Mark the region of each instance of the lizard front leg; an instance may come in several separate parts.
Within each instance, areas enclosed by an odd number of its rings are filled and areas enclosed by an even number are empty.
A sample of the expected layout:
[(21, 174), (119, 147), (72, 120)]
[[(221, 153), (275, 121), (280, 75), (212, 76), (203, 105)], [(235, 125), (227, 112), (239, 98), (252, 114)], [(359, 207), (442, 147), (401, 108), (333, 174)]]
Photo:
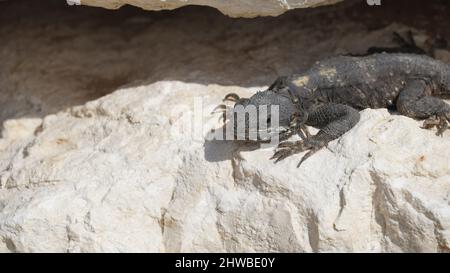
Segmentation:
[(355, 126), (358, 122), (360, 118), (359, 112), (355, 109), (349, 106), (340, 104), (328, 103), (318, 107), (309, 114), (306, 124), (311, 126), (320, 128), (320, 131), (315, 135), (307, 137), (301, 141), (291, 142), (288, 141), (280, 143), (277, 150), (271, 159), (275, 159), (275, 163), (276, 163), (292, 155), (306, 151), (309, 151), (301, 160), (297, 166), (298, 167), (308, 158), (316, 152), (327, 145), (331, 141), (341, 136)]

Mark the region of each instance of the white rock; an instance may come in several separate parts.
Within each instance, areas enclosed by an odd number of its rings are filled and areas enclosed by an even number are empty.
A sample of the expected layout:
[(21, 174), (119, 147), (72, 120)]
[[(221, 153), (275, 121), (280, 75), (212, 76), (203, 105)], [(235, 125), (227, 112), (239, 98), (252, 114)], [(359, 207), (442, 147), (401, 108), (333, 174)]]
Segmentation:
[(148, 10), (169, 10), (178, 8), (184, 6), (191, 5), (210, 6), (215, 8), (224, 14), (233, 17), (245, 17), (268, 16), (277, 16), (291, 9), (300, 8), (317, 7), (317, 6), (333, 4), (343, 0), (258, 0), (247, 1), (233, 0), (229, 0), (225, 1), (221, 0), (70, 0), (67, 2), (78, 4), (96, 6), (111, 9), (116, 9), (126, 4), (128, 4)]
[[(0, 251), (39, 252), (47, 251), (66, 252), (132, 252), (188, 252), (211, 251), (219, 252), (254, 251), (310, 252), (365, 251), (400, 252), (448, 252), (450, 248), (450, 185), (449, 132), (442, 138), (435, 136), (434, 132), (420, 129), (420, 123), (409, 118), (390, 114), (385, 110), (364, 110), (359, 124), (347, 134), (310, 158), (298, 170), (295, 166), (302, 155), (296, 155), (276, 165), (268, 159), (274, 150), (270, 148), (252, 150), (236, 143), (204, 139), (217, 124), (218, 115), (209, 115), (211, 111), (226, 93), (234, 92), (245, 95), (260, 89), (164, 81), (145, 86), (122, 89), (97, 100), (45, 118), (34, 134), (21, 134), (19, 139), (2, 138), (0, 145)], [(203, 112), (193, 106), (199, 104), (201, 98)], [(14, 128), (12, 120), (9, 128)]]

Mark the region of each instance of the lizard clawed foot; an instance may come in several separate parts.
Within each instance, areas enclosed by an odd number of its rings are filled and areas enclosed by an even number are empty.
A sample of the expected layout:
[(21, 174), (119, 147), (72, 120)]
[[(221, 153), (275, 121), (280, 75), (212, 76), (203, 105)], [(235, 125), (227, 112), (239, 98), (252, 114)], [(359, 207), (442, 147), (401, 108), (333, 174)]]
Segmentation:
[(226, 95), (223, 100), (224, 102), (226, 101), (237, 102), (240, 98), (240, 96), (235, 93), (230, 93)]
[(425, 120), (422, 127), (424, 129), (431, 129), (435, 127), (438, 129), (436, 135), (442, 137), (444, 132), (449, 128), (450, 119), (450, 115), (440, 114), (441, 115), (436, 115)]
[(236, 104), (243, 104), (249, 100), (250, 99), (244, 98), (240, 98), (240, 96), (235, 93), (228, 93), (223, 99), (223, 104), (221, 104), (214, 108), (211, 114), (219, 113), (223, 113), (222, 114), (219, 118), (219, 122), (223, 122), (226, 123), (229, 119), (228, 113), (232, 113), (233, 107), (234, 106), (227, 105), (225, 104), (227, 101), (234, 102), (236, 106)]
[[(232, 107), (225, 104), (219, 104), (212, 112), (212, 114), (217, 113), (222, 113), (222, 115), (223, 116), (219, 117), (219, 122), (226, 122), (227, 120), (227, 111), (229, 111), (233, 108)], [(235, 93), (229, 93), (224, 97), (222, 101), (225, 102), (229, 101), (232, 102), (236, 103), (237, 102), (241, 99), (240, 96)]]
[[(225, 112), (231, 109), (232, 109), (232, 107), (225, 104), (220, 104), (212, 110), (211, 114)], [(236, 102), (239, 100), (240, 100), (240, 98), (237, 94), (233, 93), (229, 93), (224, 97), (223, 102), (229, 101)]]
[(219, 118), (219, 122), (226, 122), (227, 120), (227, 111), (229, 111), (233, 108), (230, 106), (228, 106), (224, 104), (220, 104), (222, 105), (219, 105), (212, 110), (211, 114), (222, 113), (222, 114)]
[(305, 154), (299, 163), (298, 162), (297, 168), (308, 158), (318, 151), (322, 148), (326, 146), (325, 142), (314, 140), (310, 138), (304, 140), (292, 142), (289, 141), (283, 142), (278, 145), (278, 149), (275, 153), (270, 159), (275, 159), (275, 163), (277, 163), (292, 155), (300, 153), (309, 150), (309, 152)]
[(292, 130), (289, 129), (281, 132), (280, 132), (279, 136), (279, 140), (285, 140), (291, 137), (294, 133)]
[(212, 110), (211, 114), (224, 112), (231, 108), (231, 107), (228, 106), (224, 104), (221, 104), (219, 105)]

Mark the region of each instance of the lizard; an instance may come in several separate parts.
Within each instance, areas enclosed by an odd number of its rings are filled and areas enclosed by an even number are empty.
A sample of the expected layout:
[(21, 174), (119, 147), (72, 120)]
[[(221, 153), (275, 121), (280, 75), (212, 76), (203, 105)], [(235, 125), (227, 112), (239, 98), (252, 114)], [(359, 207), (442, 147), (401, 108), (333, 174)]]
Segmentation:
[[(437, 135), (441, 135), (449, 128), (450, 118), (450, 106), (443, 99), (450, 98), (450, 65), (425, 55), (398, 53), (377, 53), (362, 57), (342, 56), (334, 57), (318, 62), (305, 72), (300, 74), (279, 77), (267, 90), (258, 92), (249, 98), (241, 98), (236, 94), (229, 94), (224, 98), (235, 102), (232, 113), (234, 118), (247, 106), (267, 106), (269, 110), (274, 105), (279, 107), (278, 128), (271, 128), (271, 117), (269, 112), (262, 125), (259, 116), (245, 116), (245, 140), (268, 141), (258, 134), (256, 139), (248, 139), (249, 132), (261, 127), (269, 129), (269, 138), (277, 134), (281, 141), (272, 157), (276, 163), (292, 155), (307, 151), (299, 163), (297, 168), (308, 158), (334, 140), (342, 136), (359, 122), (360, 116), (359, 111), (368, 108), (387, 108), (395, 110), (402, 115), (416, 119), (424, 120), (423, 128), (428, 129), (437, 128)], [(318, 133), (312, 136), (305, 126), (319, 127)], [(302, 139), (298, 141), (286, 141), (293, 134), (298, 134)], [(250, 128), (249, 124), (256, 124), (257, 128)], [(234, 126), (236, 136), (237, 121)]]

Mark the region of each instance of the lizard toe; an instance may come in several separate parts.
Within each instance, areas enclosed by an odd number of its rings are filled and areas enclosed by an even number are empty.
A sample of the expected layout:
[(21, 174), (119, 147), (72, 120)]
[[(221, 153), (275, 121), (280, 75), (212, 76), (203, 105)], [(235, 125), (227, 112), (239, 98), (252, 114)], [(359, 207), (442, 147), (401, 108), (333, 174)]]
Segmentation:
[(310, 149), (314, 149), (315, 148), (307, 143), (308, 142), (302, 141), (298, 141), (294, 142), (288, 141), (286, 141), (279, 144), (278, 147), (279, 148), (274, 154), (271, 158), (271, 159), (275, 159), (275, 163), (277, 163), (292, 155), (306, 151)]
[(442, 137), (444, 133), (448, 128), (449, 130), (449, 122), (450, 124), (449, 118), (445, 115), (436, 115), (434, 116), (429, 118), (424, 121), (423, 124), (422, 128), (425, 129), (432, 129), (436, 127), (437, 129), (436, 135)]
[(449, 129), (449, 127), (448, 123), (446, 119), (442, 118), (440, 121), (440, 123), (436, 126), (438, 130), (436, 134), (438, 136), (444, 137), (443, 136), (444, 132), (448, 129)]
[(230, 110), (230, 107), (224, 104), (221, 104), (219, 105), (212, 110), (211, 114), (219, 113), (227, 111), (229, 108)]
[(304, 161), (310, 157), (319, 150), (317, 149), (313, 149), (311, 150), (302, 157), (302, 158), (297, 165), (297, 168), (299, 168)]
[(290, 141), (283, 141), (285, 142), (281, 142), (277, 147), (278, 148), (289, 148), (294, 146), (298, 143)]
[(283, 160), (292, 155), (293, 155), (293, 151), (289, 149), (282, 149), (277, 151), (276, 151), (272, 157), (271, 158), (271, 159), (275, 159), (274, 163), (277, 163)]
[(239, 100), (240, 98), (240, 96), (235, 93), (230, 93), (226, 95), (223, 100), (224, 102), (227, 101), (235, 102)]

